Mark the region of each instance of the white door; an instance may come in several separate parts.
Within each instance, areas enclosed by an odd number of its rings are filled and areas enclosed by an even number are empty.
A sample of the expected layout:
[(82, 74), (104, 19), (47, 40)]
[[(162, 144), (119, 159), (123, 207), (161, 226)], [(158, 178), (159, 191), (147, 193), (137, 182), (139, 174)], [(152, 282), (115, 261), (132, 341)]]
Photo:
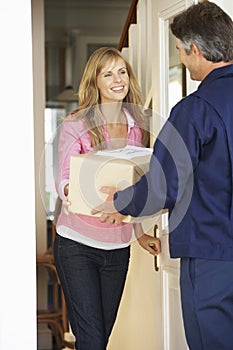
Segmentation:
[[(175, 38), (170, 34), (169, 25), (174, 16), (195, 2), (194, 0), (165, 0), (161, 1), (153, 1), (153, 32), (152, 55), (154, 62), (152, 76), (152, 101), (153, 115), (151, 127), (151, 131), (155, 138), (169, 114), (170, 108), (186, 94), (190, 93), (196, 87), (194, 83), (189, 80), (189, 75), (180, 64), (178, 53), (175, 46)], [(168, 225), (167, 214), (163, 211), (159, 220), (157, 233), (161, 240), (162, 246), (162, 253), (157, 260), (158, 268), (156, 275), (156, 297), (158, 300), (156, 314), (156, 344), (155, 349), (162, 350), (188, 350), (185, 338), (183, 324), (180, 299), (179, 278), (179, 259), (170, 259), (169, 255), (168, 240)]]

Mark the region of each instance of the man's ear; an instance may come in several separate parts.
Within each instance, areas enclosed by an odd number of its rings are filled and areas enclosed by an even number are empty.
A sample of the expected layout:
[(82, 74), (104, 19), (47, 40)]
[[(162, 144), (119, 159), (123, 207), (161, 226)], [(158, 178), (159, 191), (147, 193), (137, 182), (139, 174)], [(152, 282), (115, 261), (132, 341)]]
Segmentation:
[(202, 52), (201, 51), (196, 44), (192, 43), (190, 46), (191, 50), (192, 53), (198, 55), (200, 55), (201, 54), (202, 56)]

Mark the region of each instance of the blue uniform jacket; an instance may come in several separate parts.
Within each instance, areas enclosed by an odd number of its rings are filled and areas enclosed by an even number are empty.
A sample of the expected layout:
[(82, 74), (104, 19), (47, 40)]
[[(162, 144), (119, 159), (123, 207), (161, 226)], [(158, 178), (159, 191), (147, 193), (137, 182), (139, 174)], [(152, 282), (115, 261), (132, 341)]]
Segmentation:
[(169, 241), (171, 257), (192, 257), (223, 260), (233, 260), (233, 65), (228, 65), (214, 70), (203, 80), (196, 91), (183, 99), (173, 108), (168, 119), (155, 142), (149, 170), (135, 185), (116, 193), (114, 197), (114, 204), (117, 210), (126, 215), (131, 215), (135, 217), (153, 214), (167, 208), (169, 212)]

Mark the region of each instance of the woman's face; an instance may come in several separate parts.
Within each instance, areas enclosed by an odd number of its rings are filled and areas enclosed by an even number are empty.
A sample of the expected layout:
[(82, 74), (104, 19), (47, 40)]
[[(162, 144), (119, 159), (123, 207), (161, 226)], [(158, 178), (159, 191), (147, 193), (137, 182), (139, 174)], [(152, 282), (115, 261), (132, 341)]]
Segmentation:
[(123, 59), (120, 58), (113, 61), (109, 61), (106, 65), (100, 72), (97, 77), (97, 85), (99, 92), (101, 103), (118, 102), (123, 101), (126, 96), (128, 92), (129, 86), (129, 78), (125, 63)]

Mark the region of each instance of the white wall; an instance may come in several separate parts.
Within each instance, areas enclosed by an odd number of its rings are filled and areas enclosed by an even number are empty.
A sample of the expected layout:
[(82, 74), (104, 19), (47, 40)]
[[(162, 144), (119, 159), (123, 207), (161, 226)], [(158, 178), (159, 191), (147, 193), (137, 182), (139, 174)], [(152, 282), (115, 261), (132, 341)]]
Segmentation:
[(1, 187), (1, 208), (0, 279), (0, 349), (5, 350), (9, 349), (30, 350), (36, 349), (36, 289), (35, 244), (34, 167), (33, 101), (32, 60), (31, 6), (31, 0), (8, 0), (0, 2), (0, 20), (1, 44), (0, 66), (1, 86), (0, 84), (1, 110), (0, 159), (1, 163), (0, 179)]
[(233, 17), (233, 4), (232, 0), (215, 0), (215, 1), (213, 0), (213, 2), (214, 2), (219, 6), (232, 17)]

